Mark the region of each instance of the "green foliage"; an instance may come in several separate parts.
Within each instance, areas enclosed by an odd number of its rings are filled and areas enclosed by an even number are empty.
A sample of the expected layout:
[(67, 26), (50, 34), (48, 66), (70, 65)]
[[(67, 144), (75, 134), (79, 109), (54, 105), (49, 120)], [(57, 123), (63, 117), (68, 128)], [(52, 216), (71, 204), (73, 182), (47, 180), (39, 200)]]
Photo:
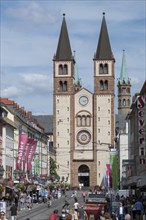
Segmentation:
[(111, 162), (110, 160), (112, 173), (113, 189), (116, 190), (118, 189), (118, 159), (117, 155), (115, 155), (111, 157)]
[(24, 191), (26, 188), (24, 184), (22, 183), (20, 183), (16, 185), (16, 188), (22, 191)]
[(135, 97), (139, 96), (140, 94), (138, 91), (136, 94), (135, 92)]
[(1, 183), (0, 185), (0, 192), (1, 194), (4, 190), (4, 187)]
[(56, 168), (57, 169), (56, 163), (54, 159), (50, 157), (50, 175), (55, 177), (59, 176), (57, 174)]

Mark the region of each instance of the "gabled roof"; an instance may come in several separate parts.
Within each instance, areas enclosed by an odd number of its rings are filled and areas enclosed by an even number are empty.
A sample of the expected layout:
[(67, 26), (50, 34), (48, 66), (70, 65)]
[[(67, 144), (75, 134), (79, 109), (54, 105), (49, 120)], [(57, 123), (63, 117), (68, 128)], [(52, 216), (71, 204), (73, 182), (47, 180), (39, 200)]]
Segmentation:
[(106, 27), (105, 13), (103, 13), (103, 17), (100, 33), (100, 35), (97, 48), (96, 53), (94, 58), (96, 59), (103, 60), (110, 60), (112, 59), (113, 61), (114, 57), (111, 49), (110, 42), (108, 34), (107, 25)]
[(89, 92), (92, 96), (94, 94), (87, 89), (83, 87), (82, 86), (81, 90), (80, 90), (76, 93), (83, 93), (85, 90), (88, 94)]
[(69, 39), (67, 27), (65, 19), (65, 14), (63, 14), (63, 18), (60, 34), (57, 50), (56, 55), (54, 58), (56, 60), (70, 60), (74, 57), (72, 57), (72, 53)]
[(33, 116), (38, 122), (45, 130), (45, 133), (48, 134), (53, 134), (53, 116), (51, 115), (33, 115)]

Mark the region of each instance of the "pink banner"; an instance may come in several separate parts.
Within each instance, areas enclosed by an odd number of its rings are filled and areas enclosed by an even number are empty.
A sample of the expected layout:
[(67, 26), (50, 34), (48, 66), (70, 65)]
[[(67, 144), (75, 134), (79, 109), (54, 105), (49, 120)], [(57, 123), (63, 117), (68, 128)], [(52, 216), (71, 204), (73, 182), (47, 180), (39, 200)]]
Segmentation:
[(28, 138), (28, 134), (20, 134), (19, 136), (18, 151), (18, 157), (16, 167), (16, 169), (21, 170), (23, 170), (24, 167), (22, 165), (23, 160), (23, 156), (25, 156), (25, 154), (24, 153)]
[(27, 170), (29, 171), (31, 169), (31, 165), (34, 154), (36, 150), (37, 142), (36, 140), (33, 140), (33, 142), (31, 142), (30, 147), (29, 154), (28, 152), (28, 157), (26, 158), (27, 160)]
[(26, 146), (25, 160), (25, 164), (27, 164), (28, 158), (29, 153), (34, 141), (34, 139), (32, 138), (28, 138)]

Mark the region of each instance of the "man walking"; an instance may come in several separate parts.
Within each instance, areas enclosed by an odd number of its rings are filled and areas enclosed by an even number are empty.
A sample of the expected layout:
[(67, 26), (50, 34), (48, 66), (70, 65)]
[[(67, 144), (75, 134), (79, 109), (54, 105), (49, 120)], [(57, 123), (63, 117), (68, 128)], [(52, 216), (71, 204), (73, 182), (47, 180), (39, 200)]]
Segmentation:
[(13, 203), (10, 209), (11, 216), (11, 220), (16, 220), (17, 216), (17, 208), (15, 204), (16, 203)]

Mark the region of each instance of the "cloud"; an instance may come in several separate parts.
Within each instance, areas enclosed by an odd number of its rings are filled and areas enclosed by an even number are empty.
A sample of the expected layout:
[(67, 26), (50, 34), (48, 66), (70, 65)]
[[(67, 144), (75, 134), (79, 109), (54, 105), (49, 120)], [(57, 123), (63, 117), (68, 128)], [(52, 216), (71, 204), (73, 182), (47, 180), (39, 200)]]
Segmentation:
[(53, 78), (52, 78), (47, 75), (43, 74), (39, 74), (33, 73), (26, 74), (22, 73), (24, 74), (19, 74), (21, 81), (25, 86), (27, 86), (32, 93), (40, 94), (41, 93), (46, 93), (51, 92), (53, 88), (52, 89), (53, 82)]
[(16, 98), (19, 97), (20, 93), (21, 90), (18, 88), (14, 86), (10, 86), (6, 88), (1, 91), (2, 97)]
[(13, 8), (13, 7), (7, 9), (6, 12), (7, 16), (25, 21), (30, 22), (36, 25), (47, 24), (54, 24), (52, 23), (56, 22), (56, 15), (55, 13), (51, 13), (50, 10), (46, 9), (46, 7), (43, 7), (43, 5), (36, 2), (29, 2), (29, 4), (26, 4), (25, 7), (20, 5), (21, 6), (17, 6), (17, 8)]

